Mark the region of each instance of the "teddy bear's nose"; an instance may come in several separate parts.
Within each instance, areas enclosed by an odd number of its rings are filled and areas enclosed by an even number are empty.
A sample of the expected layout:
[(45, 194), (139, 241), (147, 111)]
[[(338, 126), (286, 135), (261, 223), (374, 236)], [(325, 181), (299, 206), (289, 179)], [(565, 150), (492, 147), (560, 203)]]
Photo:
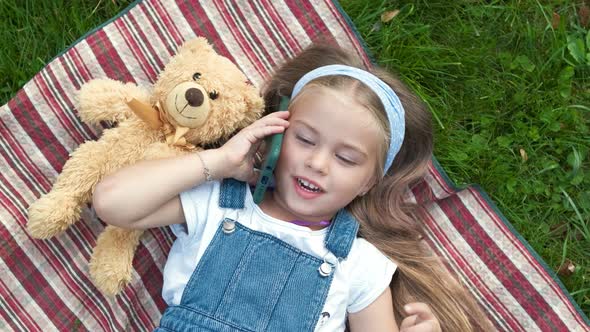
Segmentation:
[(204, 99), (204, 95), (203, 94), (199, 89), (195, 88), (189, 88), (185, 93), (185, 99), (187, 100), (188, 104), (194, 107), (197, 107), (203, 104)]

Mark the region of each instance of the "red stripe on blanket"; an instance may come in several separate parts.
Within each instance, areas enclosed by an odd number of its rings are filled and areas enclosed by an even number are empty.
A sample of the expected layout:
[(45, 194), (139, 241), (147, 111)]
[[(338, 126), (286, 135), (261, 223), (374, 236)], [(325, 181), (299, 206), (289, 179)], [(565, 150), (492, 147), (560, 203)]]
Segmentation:
[(72, 48), (66, 53), (70, 54), (76, 68), (80, 70), (79, 73), (85, 82), (91, 79), (92, 75), (89, 70), (88, 67), (81, 57), (80, 53), (78, 49), (79, 48)]
[(29, 97), (24, 90), (19, 90), (16, 96), (8, 102), (8, 106), (11, 110), (15, 118), (21, 126), (27, 133), (38, 149), (58, 173), (63, 165), (69, 154), (59, 142), (47, 125), (43, 119), (41, 119)]
[(135, 315), (129, 315), (126, 317), (128, 321), (126, 325), (126, 330), (135, 331), (149, 331), (154, 329), (154, 322), (152, 321), (142, 305), (138, 305), (138, 302), (141, 298), (134, 287), (125, 287), (122, 291), (116, 298), (117, 302), (121, 309), (127, 312), (133, 312)]
[[(147, 41), (139, 45), (145, 45), (147, 49), (147, 55), (153, 55), (157, 63), (155, 67), (159, 71), (164, 68), (165, 63), (158, 57), (158, 51), (151, 45), (156, 41), (154, 36), (147, 37), (144, 32), (142, 24), (138, 24), (138, 19), (134, 16), (129, 16), (128, 19), (133, 25), (135, 31), (137, 31), (136, 35), (140, 36), (140, 40)], [(174, 42), (166, 32), (161, 23), (159, 15), (150, 15), (148, 8), (149, 4), (143, 3), (138, 6), (144, 14), (148, 22), (156, 33), (163, 45), (173, 45)], [(173, 49), (167, 48), (168, 54), (172, 55), (175, 53)], [(153, 76), (154, 83), (157, 77), (158, 76)]]
[(505, 287), (514, 290), (512, 293), (514, 297), (521, 305), (526, 310), (542, 329), (559, 329), (567, 330), (567, 328), (551, 308), (542, 296), (540, 296), (535, 288), (519, 270), (505, 253), (496, 244), (474, 219), (458, 197), (451, 196), (446, 199), (438, 202), (441, 208), (453, 223), (457, 230), (486, 264), (491, 272), (495, 274)]
[(136, 83), (135, 79), (131, 74), (129, 70), (125, 65), (118, 52), (117, 49), (109, 39), (104, 29), (102, 29), (95, 32), (92, 36), (88, 38), (87, 42), (96, 58), (99, 64), (103, 69), (107, 77), (124, 82)]
[[(139, 275), (141, 281), (141, 285), (152, 298), (152, 299), (160, 311), (162, 311), (167, 307), (161, 296), (162, 283), (163, 279), (162, 273), (158, 266), (144, 244), (140, 243), (137, 247), (133, 263), (133, 268)], [(143, 324), (152, 325), (154, 324), (149, 314), (145, 310), (144, 306), (138, 306), (138, 310), (141, 310), (140, 321)], [(122, 291), (132, 300), (139, 298), (134, 287), (127, 287)], [(128, 304), (124, 302), (120, 302), (121, 307)], [(145, 327), (153, 330), (153, 326), (149, 327)]]
[[(510, 331), (525, 331), (524, 327), (520, 324), (514, 315), (487, 285), (480, 275), (481, 271), (477, 271), (472, 267), (473, 262), (468, 260), (472, 257), (463, 256), (466, 254), (461, 252), (446, 235), (445, 231), (441, 229), (432, 216), (428, 213), (424, 211), (424, 221), (428, 229), (440, 245), (439, 246), (429, 241), (430, 246), (440, 257), (447, 257), (447, 264), (451, 264), (456, 267), (455, 271), (461, 273), (464, 277), (470, 281), (469, 289), (476, 297), (491, 321), (494, 323), (499, 330)], [(511, 327), (508, 329), (501, 325), (503, 323), (507, 324)], [(497, 317), (498, 313), (500, 317)]]
[(506, 227), (494, 213), (493, 211), (478, 191), (469, 187), (469, 191), (473, 193), (473, 196), (484, 210), (488, 216), (502, 232), (520, 251), (527, 261), (544, 280), (566, 306), (578, 324), (584, 325), (585, 323), (582, 318), (555, 282), (532, 256), (521, 241), (518, 240)]
[(435, 180), (437, 185), (441, 188), (440, 189), (444, 191), (445, 195), (436, 198), (442, 198), (446, 197), (455, 193), (455, 191), (451, 186), (451, 185), (444, 180), (441, 173), (436, 169), (435, 165), (431, 162), (429, 165), (429, 172), (431, 175), (433, 180)]
[[(582, 325), (582, 326), (587, 325), (579, 313), (574, 308), (571, 302), (566, 297), (562, 291), (539, 263), (534, 258), (519, 239), (512, 233), (495, 213), (487, 202), (475, 188), (466, 188), (469, 192), (473, 193), (472, 197), (477, 200), (479, 208), (483, 209), (494, 224), (510, 242), (515, 245), (521, 254), (535, 271), (542, 277), (544, 281), (566, 305), (576, 321)], [(433, 166), (432, 171), (432, 177), (440, 187), (446, 190), (450, 189), (449, 185), (442, 176)], [(484, 221), (479, 221), (478, 224), (482, 222)]]
[[(316, 22), (315, 18), (310, 18), (310, 16), (317, 16), (317, 12), (316, 14), (315, 11), (309, 12), (310, 9), (309, 6), (303, 8), (300, 6), (304, 5), (304, 1), (287, 1), (286, 4), (304, 30), (307, 36), (327, 35), (325, 34), (328, 30), (323, 21)], [(316, 26), (317, 23), (320, 27)]]
[[(261, 23), (261, 25), (267, 35), (274, 37), (277, 31), (276, 27), (269, 25), (268, 20), (266, 14), (267, 13), (260, 9), (260, 3), (256, 2), (248, 4), (253, 13), (255, 17), (257, 17)], [(282, 44), (278, 39), (276, 44), (276, 50), (278, 50), (282, 58), (290, 58), (292, 53), (289, 49)], [(276, 63), (273, 65), (276, 66)]]
[[(26, 309), (18, 300), (13, 292), (11, 292), (9, 287), (0, 279), (0, 308), (4, 309), (0, 311), (0, 315), (7, 324), (12, 327), (13, 330), (30, 331), (41, 331), (43, 330)], [(0, 258), (8, 257), (1, 249), (0, 251)], [(7, 235), (0, 231), (0, 236), (4, 236)]]
[[(255, 52), (260, 63), (265, 63), (265, 71), (263, 76), (272, 71), (276, 66), (275, 60), (267, 50), (264, 43), (259, 36), (259, 33), (266, 41), (272, 40), (269, 35), (264, 34), (262, 31), (255, 32), (252, 26), (253, 20), (252, 20), (245, 16), (241, 6), (228, 6), (226, 1), (220, 1), (225, 7), (230, 15), (228, 18), (237, 28), (241, 30), (244, 37), (252, 47), (251, 49)], [(260, 22), (260, 27), (263, 29), (268, 31), (268, 26), (264, 22)], [(274, 43), (275, 47), (278, 47), (278, 43)], [(259, 21), (260, 17), (258, 17)]]
[[(90, 282), (84, 275), (81, 270), (77, 269), (73, 258), (67, 254), (67, 250), (58, 242), (53, 240), (47, 241), (33, 239), (27, 236), (22, 240), (25, 245), (35, 247), (56, 274), (63, 281), (66, 288), (72, 292), (77, 300), (84, 302), (84, 298), (88, 295), (96, 294), (94, 287), (89, 288)], [(19, 232), (23, 234), (27, 234), (23, 227), (26, 221), (26, 217), (23, 210), (10, 203), (16, 200), (24, 202), (24, 200), (5, 178), (0, 173), (0, 182), (5, 183), (8, 190), (0, 198), (2, 198), (0, 202), (5, 209), (17, 223), (20, 227)], [(35, 264), (28, 260), (16, 260), (19, 262), (13, 262), (15, 257), (14, 254), (8, 254), (12, 258), (7, 263), (9, 270), (14, 272), (14, 267), (10, 265), (18, 263), (19, 272), (35, 279), (29, 285), (25, 285), (25, 290), (33, 289), (35, 283), (38, 283), (45, 288), (52, 288), (45, 279), (47, 275), (43, 274)], [(50, 318), (55, 310), (51, 311), (44, 310), (49, 308), (54, 309), (51, 304), (55, 302), (53, 296), (58, 293), (50, 292), (51, 297), (44, 296), (35, 291), (29, 293), (37, 303)], [(14, 242), (14, 238), (5, 237), (11, 240), (5, 248), (11, 248), (10, 253), (15, 252), (17, 257), (23, 256), (22, 248)], [(100, 322), (96, 314), (98, 310), (103, 311), (94, 305), (96, 301), (90, 301), (89, 307), (91, 315)], [(105, 318), (112, 317), (112, 310), (107, 313), (102, 311)], [(67, 309), (67, 305), (61, 302), (57, 302), (59, 308), (63, 307)], [(15, 274), (18, 280), (22, 281), (20, 275)], [(47, 301), (42, 303), (36, 299), (41, 296), (41, 301)], [(85, 287), (84, 291), (77, 291), (81, 287)], [(63, 327), (68, 329), (72, 327), (68, 325)], [(58, 330), (63, 330), (58, 325)], [(7, 195), (13, 195), (12, 199)], [(25, 207), (25, 204), (18, 204)]]
[[(140, 48), (145, 56), (150, 62), (154, 71), (155, 75), (151, 77), (151, 82), (155, 83), (157, 76), (163, 69), (166, 63), (160, 58), (159, 53), (156, 49), (158, 45), (170, 44), (170, 41), (160, 32), (161, 30), (158, 26), (159, 21), (158, 17), (146, 16), (146, 18), (160, 38), (161, 44), (157, 43), (157, 39), (149, 36), (145, 34), (143, 25), (139, 22), (135, 16), (131, 16), (127, 19), (132, 24), (132, 28), (136, 35), (134, 40)], [(174, 54), (174, 50), (168, 49), (167, 50), (170, 56)], [(141, 38), (136, 42), (137, 35)], [(140, 7), (145, 9), (145, 5)]]
[[(142, 282), (142, 286), (146, 288), (147, 293), (150, 294), (153, 300), (160, 311), (163, 311), (167, 306), (161, 295), (162, 290), (163, 276), (162, 271), (157, 267), (162, 265), (166, 262), (159, 262), (159, 264), (154, 261), (153, 257), (149, 252), (145, 246), (141, 246), (138, 250), (133, 264), (134, 268), (141, 277)], [(164, 252), (169, 253), (169, 247), (168, 250)], [(160, 230), (154, 230), (155, 232)]]
[(75, 320), (76, 314), (61, 300), (60, 296), (42, 273), (29, 258), (28, 253), (23, 250), (20, 245), (16, 243), (10, 235), (10, 231), (6, 229), (4, 223), (0, 223), (0, 232), (5, 240), (3, 242), (3, 259), (8, 269), (20, 283), (23, 290), (32, 295), (31, 298), (45, 313), (53, 313), (48, 317), (56, 327), (61, 330)]
[[(160, 18), (162, 23), (162, 30), (169, 36), (173, 43), (168, 43), (169, 46), (176, 45), (180, 45), (184, 40), (178, 28), (168, 12), (162, 5), (158, 0), (153, 2), (146, 2), (146, 9), (153, 8), (154, 11), (155, 9), (155, 13), (151, 13), (153, 18)], [(169, 47), (168, 50), (172, 55), (174, 52), (174, 48)]]
[[(287, 53), (284, 57), (289, 59), (299, 52), (302, 48), (301, 44), (297, 40), (294, 36), (292, 32), (287, 26), (282, 16), (278, 12), (276, 8), (278, 4), (268, 0), (264, 0), (259, 2), (255, 2), (254, 6), (259, 9), (262, 14), (266, 13), (269, 17), (270, 24), (272, 24), (275, 35), (276, 36), (284, 38), (287, 45), (288, 46)], [(276, 38), (278, 42), (281, 38)]]
[[(78, 144), (88, 140), (93, 138), (86, 133), (90, 132), (86, 126), (80, 122), (70, 110), (74, 109), (74, 104), (69, 98), (59, 79), (54, 74), (52, 66), (48, 66), (42, 73), (33, 80), (38, 87), (39, 91), (50, 107), (55, 117), (59, 119), (64, 131)], [(61, 129), (55, 125), (54, 130)]]
[(341, 29), (345, 32), (346, 36), (355, 49), (356, 53), (359, 54), (367, 67), (371, 67), (371, 62), (369, 58), (364, 50), (362, 46), (358, 41), (354, 32), (350, 26), (346, 22), (343, 17), (341, 17), (337, 9), (331, 1), (326, 1), (325, 4), (328, 8), (333, 16), (338, 23)]
[[(486, 284), (480, 275), (481, 271), (477, 271), (468, 260), (470, 257), (464, 257), (465, 253), (460, 252), (457, 248), (435, 221), (435, 219), (428, 212), (426, 206), (420, 210), (425, 226), (437, 240), (440, 244), (441, 249), (435, 244), (429, 241), (429, 245), (439, 256), (448, 258), (446, 264), (455, 266), (458, 271), (462, 273), (463, 277), (470, 281), (470, 290), (476, 297), (480, 305), (490, 320), (495, 324), (498, 329), (503, 329), (501, 323), (493, 312), (498, 309), (504, 323), (510, 324), (510, 331), (524, 330), (524, 329), (504, 304)], [(425, 186), (429, 189), (425, 181), (420, 181), (420, 185), (413, 188), (413, 192), (418, 202), (423, 202), (430, 201), (432, 196), (432, 191), (423, 187)], [(430, 204), (438, 206), (435, 202)]]
[(6, 161), (8, 165), (22, 182), (30, 191), (34, 196), (38, 197), (42, 193), (46, 191), (51, 187), (51, 183), (47, 180), (34, 162), (29, 157), (29, 153), (24, 150), (20, 143), (8, 129), (8, 128), (0, 117), (0, 129), (5, 132), (5, 135), (0, 138), (0, 142), (6, 142), (1, 144), (0, 155), (2, 155)]
[(130, 32), (125, 19), (123, 19), (114, 23), (118, 31), (125, 37), (124, 41), (127, 46), (131, 51), (133, 53), (134, 57), (147, 78), (150, 80), (150, 83), (154, 83), (159, 72), (155, 67), (153, 63), (145, 56), (146, 52), (142, 51), (136, 39), (132, 38), (132, 33)]
[(201, 6), (193, 6), (194, 4), (186, 2), (182, 2), (178, 4), (180, 10), (184, 17), (197, 34), (201, 32), (200, 36), (204, 36), (209, 42), (215, 46), (216, 52), (228, 58), (234, 63), (236, 63), (235, 59), (221, 39), (221, 37), (209, 19)]
[(255, 69), (261, 77), (266, 75), (264, 74), (268, 71), (262, 63), (258, 58), (253, 58), (251, 54), (255, 53), (251, 48), (250, 43), (246, 41), (246, 39), (239, 28), (231, 24), (233, 21), (232, 17), (228, 15), (222, 7), (222, 4), (217, 1), (212, 1), (218, 11), (221, 15), (223, 20), (229, 28), (229, 32), (234, 38), (246, 56), (254, 66)]
[[(11, 167), (15, 170), (31, 170), (39, 174), (35, 179), (27, 178), (22, 182), (28, 185), (39, 183), (44, 184), (42, 191), (47, 191), (51, 186), (50, 182), (44, 175), (37, 171), (36, 165), (31, 161), (26, 154), (23, 154), (18, 143), (14, 141), (14, 144), (11, 144), (12, 149), (7, 149), (2, 151), (10, 152), (12, 151), (18, 153), (17, 158), (7, 158), (7, 160), (12, 160), (16, 163)], [(68, 233), (71, 234), (78, 234), (82, 236), (82, 241), (79, 235), (69, 237), (75, 245), (78, 252), (84, 255), (85, 261), (88, 261), (89, 255), (87, 252), (88, 245), (94, 245), (95, 240), (95, 236), (84, 223), (77, 223), (75, 227), (73, 227), (74, 233)], [(81, 293), (84, 294), (91, 294), (89, 287)], [(11, 138), (10, 132), (6, 130), (6, 135), (2, 138)], [(21, 214), (22, 210), (14, 210), (12, 214)], [(53, 249), (58, 253), (63, 251)], [(21, 203), (25, 205), (26, 201)], [(32, 240), (36, 242), (40, 240)], [(34, 192), (39, 192), (35, 190)]]
[(83, 82), (83, 81), (80, 77), (79, 73), (76, 73), (73, 69), (75, 68), (72, 63), (70, 57), (69, 52), (68, 52), (62, 55), (62, 57), (58, 58), (58, 60), (62, 67), (63, 67), (66, 74), (76, 91), (77, 90), (78, 90)]

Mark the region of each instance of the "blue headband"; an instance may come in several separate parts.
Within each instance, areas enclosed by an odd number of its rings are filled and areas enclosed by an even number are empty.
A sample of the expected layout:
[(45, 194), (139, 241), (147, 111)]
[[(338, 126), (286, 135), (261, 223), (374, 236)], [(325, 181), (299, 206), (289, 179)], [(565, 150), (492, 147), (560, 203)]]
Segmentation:
[(405, 127), (404, 110), (398, 97), (391, 87), (374, 75), (364, 70), (358, 68), (342, 65), (329, 65), (317, 68), (305, 74), (294, 86), (291, 98), (294, 98), (301, 90), (304, 86), (314, 79), (325, 76), (342, 75), (351, 77), (360, 81), (370, 88), (380, 99), (386, 112), (388, 118), (391, 138), (384, 169), (386, 173), (391, 166), (396, 155), (399, 151), (403, 142), (405, 131)]

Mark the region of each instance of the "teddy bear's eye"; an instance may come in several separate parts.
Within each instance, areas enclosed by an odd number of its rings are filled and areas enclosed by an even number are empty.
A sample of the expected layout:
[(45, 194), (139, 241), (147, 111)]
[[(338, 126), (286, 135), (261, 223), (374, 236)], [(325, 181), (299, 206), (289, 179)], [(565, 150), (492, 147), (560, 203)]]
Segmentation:
[(193, 80), (197, 81), (196, 80), (200, 79), (201, 73), (197, 72), (195, 73), (194, 73), (192, 77), (193, 79)]
[(218, 98), (219, 97), (219, 93), (217, 91), (213, 90), (213, 91), (209, 93), (209, 96), (211, 100), (214, 100)]

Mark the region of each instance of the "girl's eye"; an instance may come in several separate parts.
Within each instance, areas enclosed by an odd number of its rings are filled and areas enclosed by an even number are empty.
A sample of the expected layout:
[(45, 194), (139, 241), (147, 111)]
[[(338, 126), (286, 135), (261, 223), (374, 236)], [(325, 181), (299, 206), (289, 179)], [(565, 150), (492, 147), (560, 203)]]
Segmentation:
[(345, 163), (349, 165), (354, 165), (357, 164), (353, 161), (343, 157), (339, 155), (337, 155), (337, 159), (338, 158)]
[(313, 145), (313, 142), (301, 136), (297, 135), (296, 138), (300, 141), (304, 143), (304, 144)]

